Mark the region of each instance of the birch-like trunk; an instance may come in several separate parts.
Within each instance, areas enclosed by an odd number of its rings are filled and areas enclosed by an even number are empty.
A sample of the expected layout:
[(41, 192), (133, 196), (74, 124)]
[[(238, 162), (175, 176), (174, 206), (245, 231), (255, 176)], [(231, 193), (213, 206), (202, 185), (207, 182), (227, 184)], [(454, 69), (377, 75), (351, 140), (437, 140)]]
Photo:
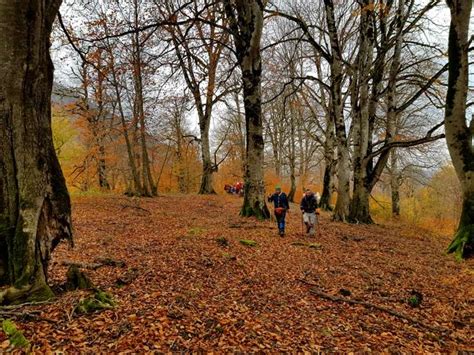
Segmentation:
[(456, 173), (461, 183), (463, 195), (463, 203), (461, 216), (458, 228), (453, 240), (448, 248), (448, 252), (455, 253), (458, 258), (472, 256), (474, 252), (474, 170), (473, 133), (466, 124), (466, 106), (468, 86), (468, 74), (469, 70), (468, 59), (468, 39), (470, 15), (472, 7), (472, 2), (467, 0), (447, 0), (451, 15), (448, 47), (449, 71), (445, 113), (445, 130), (448, 147)]
[(333, 219), (340, 221), (346, 221), (349, 215), (350, 195), (350, 157), (346, 129), (343, 112), (343, 97), (342, 92), (343, 70), (342, 54), (339, 42), (334, 10), (334, 5), (332, 0), (325, 0), (325, 10), (332, 54), (330, 63), (331, 81), (330, 89), (331, 97), (330, 113), (334, 122), (338, 163), (337, 169), (338, 181), (337, 190), (338, 194)]
[(53, 145), (51, 126), (51, 91), (53, 80), (53, 67), (49, 53), (52, 25), (60, 6), (61, 0), (0, 0), (0, 190), (0, 244), (2, 248), (0, 266), (0, 277), (2, 284), (11, 286), (0, 293), (0, 303), (44, 300), (53, 295), (47, 284), (47, 270), (51, 252), (62, 238), (72, 240), (69, 197), (64, 178)]
[(260, 45), (263, 26), (263, 14), (264, 6), (263, 2), (256, 0), (236, 0), (234, 4), (229, 0), (223, 0), (226, 13), (230, 22), (235, 44), (237, 57), (242, 74), (244, 104), (246, 121), (246, 163), (244, 179), (245, 183), (244, 201), (241, 212), (241, 216), (254, 216), (265, 219), (270, 217), (265, 198), (264, 171), (264, 147), (261, 96), (261, 86), (262, 66)]

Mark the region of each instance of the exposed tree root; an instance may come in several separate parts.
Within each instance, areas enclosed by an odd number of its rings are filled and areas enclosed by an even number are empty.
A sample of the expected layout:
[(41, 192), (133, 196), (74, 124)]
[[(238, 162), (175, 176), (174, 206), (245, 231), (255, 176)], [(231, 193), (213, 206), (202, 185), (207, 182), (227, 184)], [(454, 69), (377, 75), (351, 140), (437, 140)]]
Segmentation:
[(50, 288), (46, 283), (41, 282), (37, 285), (27, 285), (23, 287), (19, 288), (12, 286), (0, 292), (0, 305), (7, 304), (19, 304), (35, 302), (39, 302), (46, 301), (54, 297), (54, 294)]

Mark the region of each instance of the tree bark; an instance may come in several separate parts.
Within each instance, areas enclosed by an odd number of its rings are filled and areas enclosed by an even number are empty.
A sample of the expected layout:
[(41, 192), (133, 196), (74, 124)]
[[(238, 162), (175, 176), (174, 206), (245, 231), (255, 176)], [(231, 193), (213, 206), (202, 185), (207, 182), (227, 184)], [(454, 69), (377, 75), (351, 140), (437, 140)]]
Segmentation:
[(146, 124), (144, 107), (143, 80), (142, 46), (140, 38), (139, 23), (139, 5), (137, 0), (134, 0), (134, 23), (135, 29), (132, 41), (133, 51), (133, 59), (134, 73), (133, 77), (134, 81), (135, 93), (134, 112), (138, 121), (140, 126), (139, 133), (142, 162), (142, 182), (143, 194), (146, 196), (157, 196), (157, 188), (153, 180), (148, 153), (147, 140)]
[(333, 219), (339, 221), (346, 221), (349, 215), (350, 195), (350, 159), (349, 150), (343, 111), (342, 85), (343, 77), (343, 69), (342, 54), (339, 41), (334, 12), (334, 5), (332, 0), (324, 0), (327, 23), (331, 47), (330, 69), (331, 75), (331, 83), (330, 87), (331, 97), (330, 113), (334, 123), (336, 135), (336, 141), (338, 160), (338, 165), (337, 170), (338, 174), (338, 184), (337, 189), (338, 195), (334, 212)]
[[(127, 125), (122, 99), (117, 67), (114, 53), (114, 49), (109, 40), (107, 40), (107, 45), (106, 49), (108, 54), (109, 60), (108, 64), (111, 74), (112, 81), (111, 83), (113, 87), (116, 98), (117, 105), (119, 113), (121, 126), (126, 146), (128, 159), (128, 163), (133, 182), (133, 191), (130, 187), (127, 192), (132, 195), (142, 196), (143, 192), (132, 145)], [(107, 22), (104, 22), (105, 35), (109, 35), (109, 32)]]
[(51, 126), (51, 92), (53, 80), (53, 67), (49, 53), (52, 25), (60, 6), (61, 0), (0, 0), (0, 78), (0, 169), (0, 242), (7, 250), (2, 249), (0, 267), (3, 272), (2, 282), (6, 282), (11, 286), (0, 293), (0, 303), (42, 300), (51, 297), (52, 293), (47, 283), (47, 270), (51, 252), (62, 239), (72, 240), (70, 210), (70, 201), (65, 182), (53, 145)]
[(357, 63), (353, 77), (352, 113), (355, 126), (353, 167), (354, 173), (353, 194), (351, 204), (349, 220), (354, 223), (373, 223), (372, 219), (370, 215), (369, 202), (370, 192), (368, 184), (368, 163), (366, 156), (369, 150), (369, 142), (372, 138), (372, 134), (370, 124), (370, 113), (369, 82), (370, 76), (369, 71), (365, 68), (372, 68), (373, 61), (374, 27), (373, 11), (369, 6), (369, 1), (365, 0), (360, 3), (361, 9), (359, 48)]
[(448, 72), (448, 86), (445, 113), (445, 124), (446, 138), (451, 158), (462, 188), (463, 196), (463, 206), (458, 228), (453, 240), (448, 248), (448, 252), (453, 253), (459, 258), (468, 257), (474, 255), (474, 157), (472, 141), (474, 132), (466, 125), (466, 106), (468, 87), (468, 74), (469, 70), (468, 59), (468, 39), (470, 15), (472, 7), (472, 2), (467, 0), (448, 0), (447, 3), (450, 9), (451, 15), (448, 48), (449, 67)]
[(261, 96), (261, 80), (262, 68), (260, 44), (263, 26), (263, 14), (264, 6), (263, 2), (256, 0), (236, 0), (234, 5), (230, 0), (223, 0), (226, 13), (230, 22), (231, 30), (234, 40), (238, 62), (242, 73), (244, 103), (246, 122), (246, 158), (244, 196), (244, 201), (241, 211), (241, 216), (254, 216), (258, 218), (265, 219), (270, 217), (269, 211), (266, 205), (265, 198), (264, 171), (264, 147)]
[(391, 171), (390, 176), (391, 198), (391, 203), (392, 217), (399, 218), (400, 216), (400, 174), (398, 170), (398, 158), (396, 149), (393, 149), (390, 154), (391, 154), (390, 159), (390, 165)]

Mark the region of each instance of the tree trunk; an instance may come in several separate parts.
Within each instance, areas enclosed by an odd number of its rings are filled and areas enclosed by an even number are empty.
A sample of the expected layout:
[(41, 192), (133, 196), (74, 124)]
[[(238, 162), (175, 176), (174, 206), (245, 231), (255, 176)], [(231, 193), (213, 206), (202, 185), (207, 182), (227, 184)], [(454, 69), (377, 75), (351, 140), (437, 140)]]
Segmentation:
[(265, 198), (264, 171), (264, 146), (261, 99), (261, 80), (262, 68), (260, 44), (263, 26), (263, 16), (264, 4), (257, 0), (237, 0), (234, 5), (230, 0), (223, 0), (234, 38), (238, 63), (242, 73), (244, 103), (246, 122), (246, 158), (244, 196), (244, 201), (241, 212), (241, 216), (254, 216), (258, 218), (265, 219), (270, 217), (269, 211), (266, 205)]
[(203, 170), (201, 179), (201, 183), (200, 187), (199, 194), (215, 194), (215, 191), (213, 187), (213, 173), (215, 172), (214, 165), (211, 160), (210, 152), (209, 135), (209, 131), (210, 117), (207, 119), (203, 119), (200, 126), (201, 144), (201, 150)]
[(70, 202), (64, 178), (54, 150), (51, 129), (51, 93), (53, 78), (53, 66), (49, 55), (50, 37), (53, 22), (57, 14), (61, 1), (45, 0), (0, 0), (0, 42), (2, 46), (0, 53), (0, 153), (0, 245), (8, 247), (1, 252), (0, 273), (4, 282), (11, 286), (0, 293), (0, 303), (42, 300), (51, 297), (52, 293), (47, 283), (47, 270), (51, 252), (62, 238), (72, 240), (70, 210)]
[(335, 126), (337, 151), (338, 157), (338, 185), (337, 189), (338, 195), (334, 212), (333, 220), (346, 221), (349, 215), (350, 195), (350, 157), (343, 112), (342, 92), (343, 68), (341, 48), (340, 48), (334, 12), (334, 5), (332, 0), (324, 0), (325, 6), (326, 18), (331, 46), (331, 52), (332, 52), (330, 64), (331, 78), (331, 87), (330, 85), (331, 99), (330, 112)]
[(330, 205), (333, 190), (334, 186), (334, 178), (336, 170), (336, 162), (333, 157), (331, 160), (325, 159), (325, 165), (323, 181), (323, 188), (320, 203), (320, 207), (325, 210), (329, 211), (332, 209)]
[(142, 162), (142, 185), (144, 196), (157, 196), (157, 189), (152, 176), (150, 164), (150, 160), (148, 155), (147, 138), (144, 105), (142, 63), (142, 50), (140, 38), (140, 32), (138, 28), (139, 24), (139, 3), (135, 0), (134, 5), (135, 27), (134, 36), (132, 41), (134, 53), (133, 55), (135, 96), (134, 110), (140, 126), (139, 134)]
[[(472, 141), (473, 137), (473, 130), (466, 126), (466, 106), (468, 86), (468, 39), (470, 15), (473, 1), (461, 0), (447, 0), (451, 15), (451, 21), (449, 35), (448, 51), (449, 65), (448, 86), (445, 113), (445, 128), (448, 147), (456, 173), (461, 183), (463, 194), (463, 203), (462, 212), (458, 228), (453, 240), (448, 248), (448, 252), (455, 253), (458, 258), (468, 257), (474, 255), (474, 157)], [(471, 120), (471, 127), (474, 125)]]
[(391, 151), (390, 163), (391, 169), (390, 179), (391, 193), (391, 201), (392, 217), (396, 218), (400, 218), (400, 190), (399, 192), (400, 184), (400, 174), (398, 170), (398, 158), (396, 148)]
[(355, 123), (354, 150), (354, 161), (353, 165), (354, 173), (353, 194), (351, 204), (349, 220), (354, 223), (364, 223), (369, 224), (373, 223), (370, 213), (369, 204), (370, 192), (368, 184), (368, 163), (366, 156), (369, 150), (369, 142), (372, 137), (372, 132), (369, 121), (370, 117), (370, 113), (369, 84), (370, 74), (367, 68), (372, 68), (373, 60), (373, 44), (374, 42), (373, 13), (369, 6), (369, 1), (366, 0), (360, 3), (361, 11), (359, 49), (356, 68), (353, 79), (352, 112)]
[[(127, 189), (127, 193), (131, 193), (133, 195), (137, 195), (141, 196), (143, 193), (138, 171), (135, 160), (135, 158), (129, 134), (122, 101), (120, 89), (120, 85), (118, 80), (117, 69), (115, 62), (115, 58), (112, 46), (108, 43), (107, 51), (109, 56), (109, 66), (111, 71), (112, 77), (112, 84), (116, 96), (117, 104), (119, 111), (121, 125), (122, 131), (126, 145), (128, 159), (128, 163), (130, 168), (130, 172), (132, 176), (133, 184), (133, 189)], [(108, 36), (108, 30), (106, 27), (106, 33)]]
[(102, 189), (106, 190), (110, 190), (110, 185), (107, 179), (107, 172), (105, 156), (105, 148), (102, 142), (99, 146), (98, 149), (98, 169), (99, 187)]

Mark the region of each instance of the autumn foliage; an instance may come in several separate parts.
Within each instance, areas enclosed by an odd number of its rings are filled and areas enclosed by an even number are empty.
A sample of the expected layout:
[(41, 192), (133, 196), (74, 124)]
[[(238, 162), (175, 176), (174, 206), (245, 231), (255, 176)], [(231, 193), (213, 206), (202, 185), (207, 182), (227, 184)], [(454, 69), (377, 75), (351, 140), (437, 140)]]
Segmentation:
[[(320, 222), (321, 234), (316, 240), (302, 236), (299, 215), (294, 204), (290, 209), (287, 238), (278, 238), (276, 224), (238, 217), (241, 200), (235, 196), (186, 196), (182, 195), (143, 199), (120, 197), (75, 197), (73, 218), (76, 234), (76, 248), (70, 249), (64, 244), (55, 253), (50, 276), (58, 297), (51, 304), (23, 307), (22, 315), (13, 319), (37, 352), (147, 352), (218, 351), (222, 352), (339, 351), (442, 352), (469, 349), (472, 332), (469, 316), (472, 293), (472, 262), (458, 263), (442, 253), (449, 238), (433, 237), (424, 230), (392, 224), (388, 226), (355, 226), (331, 222), (329, 214), (323, 214)], [(96, 287), (114, 299), (115, 307), (86, 314), (79, 312), (77, 307), (97, 291), (82, 290), (66, 292), (62, 286), (70, 263), (81, 263)], [(415, 304), (413, 292), (423, 295), (421, 303)], [(243, 245), (242, 240), (255, 241), (255, 246)], [(109, 259), (122, 262), (100, 264)], [(0, 334), (0, 339), (7, 348), (9, 344)]]

